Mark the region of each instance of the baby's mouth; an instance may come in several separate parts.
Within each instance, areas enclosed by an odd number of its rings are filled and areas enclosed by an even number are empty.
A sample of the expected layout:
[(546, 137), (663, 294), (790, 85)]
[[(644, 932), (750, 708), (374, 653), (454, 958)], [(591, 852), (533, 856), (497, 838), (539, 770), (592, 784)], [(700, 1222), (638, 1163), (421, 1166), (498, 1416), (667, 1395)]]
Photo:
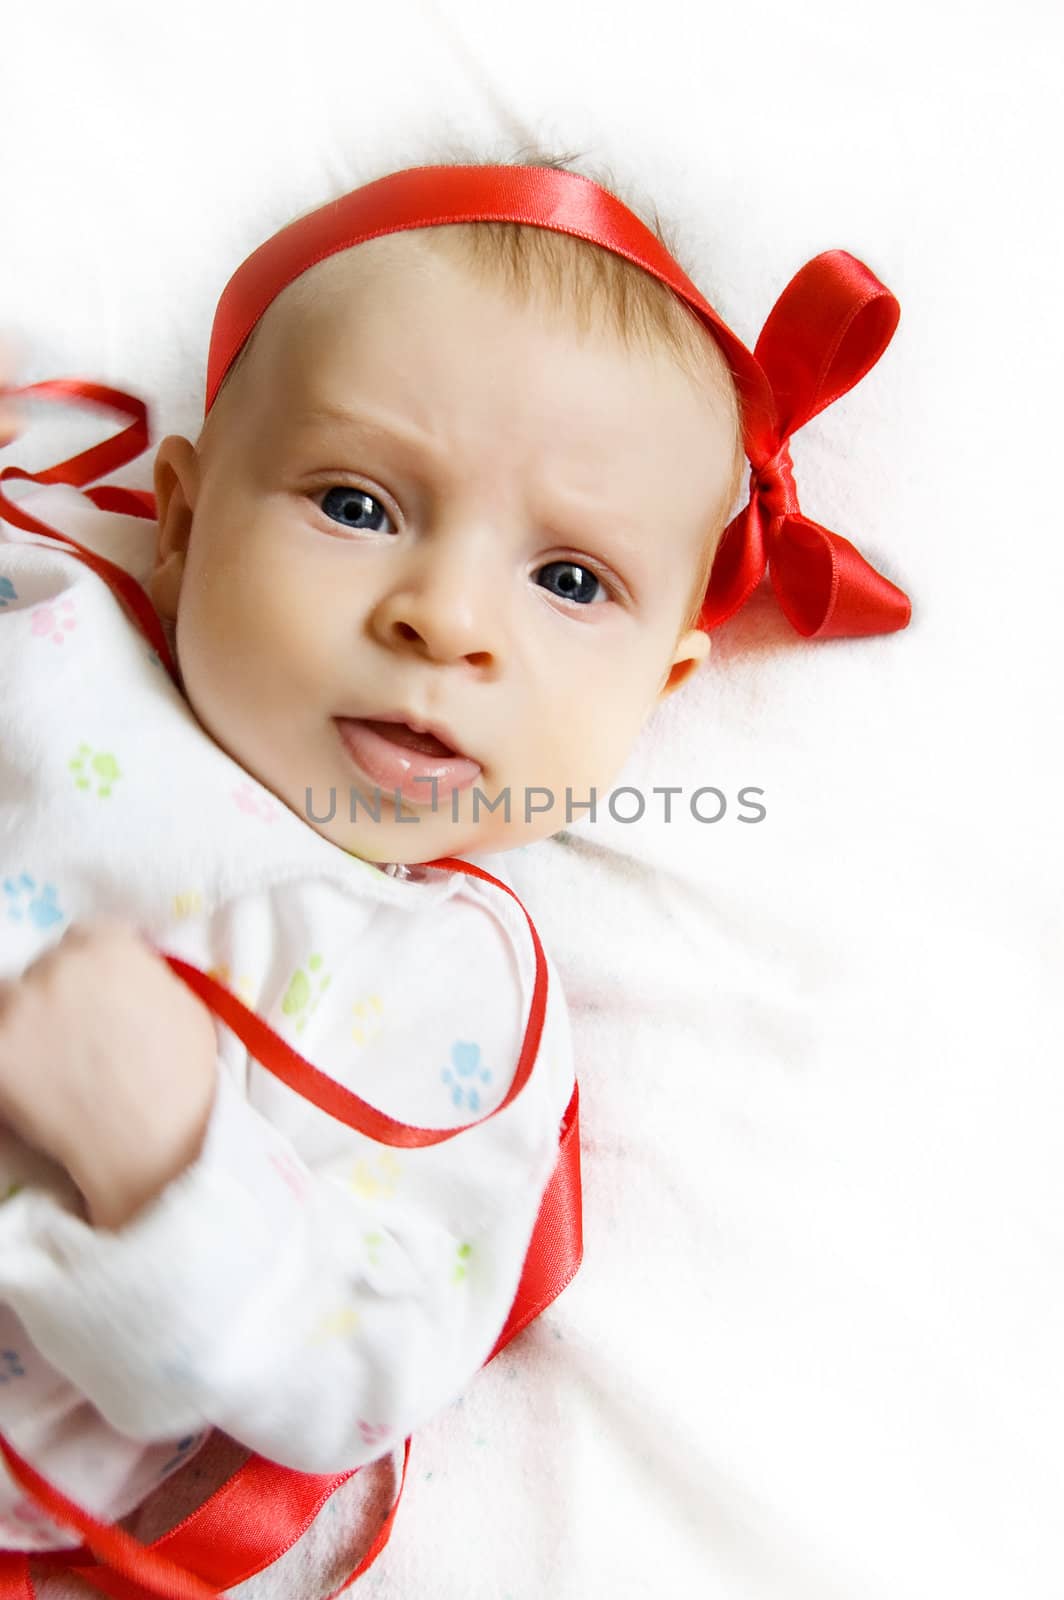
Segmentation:
[(439, 800), (454, 791), (469, 787), (482, 773), (478, 762), (461, 754), (434, 734), (414, 730), (405, 723), (389, 720), (336, 717), (335, 721), (343, 747), (358, 771), (376, 788), (388, 794), (397, 793), (411, 804), (435, 809)]
[(362, 726), (370, 729), (385, 739), (400, 746), (426, 754), (445, 757), (455, 757), (458, 753), (432, 734), (417, 732), (404, 723), (359, 719)]

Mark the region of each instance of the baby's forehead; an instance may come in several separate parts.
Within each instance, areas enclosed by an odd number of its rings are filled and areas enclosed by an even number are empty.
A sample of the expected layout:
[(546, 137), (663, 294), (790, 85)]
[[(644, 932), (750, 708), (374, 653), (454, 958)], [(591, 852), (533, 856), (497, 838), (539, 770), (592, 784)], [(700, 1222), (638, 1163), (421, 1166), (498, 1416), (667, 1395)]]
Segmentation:
[[(455, 331), (455, 306), (465, 313), (461, 325), (471, 336), (479, 327), (488, 295), (493, 299), (494, 327), (528, 316), (528, 303), (516, 296), (491, 292), (492, 281), (439, 244), (443, 229), (421, 229), (387, 235), (334, 254), (306, 271), (282, 290), (263, 314), (230, 371), (234, 379), (251, 364), (265, 384), (251, 378), (251, 385), (272, 398), (271, 411), (278, 422), (320, 398), (319, 391), (333, 389), (336, 377), (391, 368), (391, 341), (402, 345), (402, 362), (409, 368), (429, 359), (424, 338), (419, 343), (415, 328), (435, 334)], [(453, 379), (460, 382), (460, 368), (452, 366)]]
[[(274, 437), (331, 397), (343, 406), (347, 390), (374, 392), (379, 382), (395, 405), (421, 410), (421, 393), (439, 398), (455, 388), (461, 393), (474, 354), (483, 390), (496, 395), (495, 415), (514, 418), (537, 405), (530, 364), (534, 365), (542, 393), (582, 393), (589, 406), (580, 419), (617, 414), (617, 430), (622, 436), (659, 396), (665, 413), (682, 418), (681, 433), (700, 428), (698, 454), (736, 451), (737, 426), (711, 362), (696, 351), (695, 371), (661, 340), (629, 337), (606, 315), (592, 317), (590, 326), (576, 314), (568, 286), (548, 277), (523, 283), (501, 276), (489, 252), (483, 261), (469, 257), (469, 239), (458, 230), (442, 227), (393, 233), (332, 254), (286, 285), (266, 311), (231, 370), (242, 398)], [(702, 347), (713, 342), (699, 330)]]
[[(339, 324), (351, 325), (372, 284), (386, 278), (388, 266), (416, 254), (416, 245), (398, 235), (389, 235), (334, 254), (302, 273), (278, 293), (257, 322), (226, 373), (200, 435), (205, 444), (224, 433), (251, 401), (260, 406), (271, 398), (280, 401), (269, 409), (282, 414), (291, 409), (288, 398), (313, 345), (322, 342)], [(262, 380), (279, 371), (284, 377), (283, 388)]]
[(304, 336), (309, 332), (352, 317), (368, 299), (377, 298), (381, 291), (416, 274), (418, 292), (430, 296), (445, 259), (439, 241), (425, 236), (441, 230), (408, 230), (374, 239), (335, 253), (303, 272), (280, 292), (260, 320), (258, 328)]

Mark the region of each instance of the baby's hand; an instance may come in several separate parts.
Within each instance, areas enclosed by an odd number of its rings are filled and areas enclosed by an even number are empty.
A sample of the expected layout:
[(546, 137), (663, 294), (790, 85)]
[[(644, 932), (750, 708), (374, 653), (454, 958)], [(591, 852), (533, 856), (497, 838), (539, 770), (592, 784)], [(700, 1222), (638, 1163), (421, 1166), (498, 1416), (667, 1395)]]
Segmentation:
[(134, 931), (116, 922), (75, 926), (18, 979), (0, 983), (0, 1116), (23, 1140), (63, 1166), (85, 1198), (91, 1223), (106, 1228), (120, 1228), (198, 1156), (215, 1094), (217, 1042), (211, 1014)]

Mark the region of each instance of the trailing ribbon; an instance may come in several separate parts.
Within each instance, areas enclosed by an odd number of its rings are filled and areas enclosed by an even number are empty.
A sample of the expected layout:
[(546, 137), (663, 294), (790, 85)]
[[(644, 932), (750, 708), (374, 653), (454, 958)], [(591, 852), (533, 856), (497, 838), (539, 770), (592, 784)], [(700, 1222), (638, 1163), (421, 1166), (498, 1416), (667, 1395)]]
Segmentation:
[[(134, 395), (84, 380), (51, 380), (19, 388), (0, 389), (0, 394), (72, 401), (129, 416), (129, 426), (87, 450), (36, 474), (11, 465), (0, 471), (0, 484), (9, 479), (30, 481), (42, 485), (61, 484), (83, 489), (85, 494), (99, 509), (155, 520), (156, 510), (153, 494), (108, 483), (84, 490), (84, 486), (107, 472), (114, 471), (145, 452), (149, 441), (147, 404)], [(177, 671), (161, 622), (142, 586), (123, 568), (92, 551), (33, 516), (0, 490), (0, 518), (23, 530), (64, 544), (111, 587), (160, 657), (175, 683)]]

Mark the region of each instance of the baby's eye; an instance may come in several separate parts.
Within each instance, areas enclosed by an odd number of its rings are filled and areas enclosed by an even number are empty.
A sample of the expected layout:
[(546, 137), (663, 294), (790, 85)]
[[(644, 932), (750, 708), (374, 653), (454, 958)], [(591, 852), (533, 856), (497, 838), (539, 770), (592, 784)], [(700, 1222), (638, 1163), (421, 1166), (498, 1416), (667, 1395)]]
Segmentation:
[(321, 505), (323, 513), (344, 526), (359, 531), (383, 532), (382, 521), (391, 525), (389, 514), (378, 499), (364, 490), (348, 485), (336, 485), (325, 490)]
[(572, 561), (553, 561), (539, 570), (537, 580), (541, 585), (560, 597), (585, 605), (608, 598), (602, 583), (591, 570)]

